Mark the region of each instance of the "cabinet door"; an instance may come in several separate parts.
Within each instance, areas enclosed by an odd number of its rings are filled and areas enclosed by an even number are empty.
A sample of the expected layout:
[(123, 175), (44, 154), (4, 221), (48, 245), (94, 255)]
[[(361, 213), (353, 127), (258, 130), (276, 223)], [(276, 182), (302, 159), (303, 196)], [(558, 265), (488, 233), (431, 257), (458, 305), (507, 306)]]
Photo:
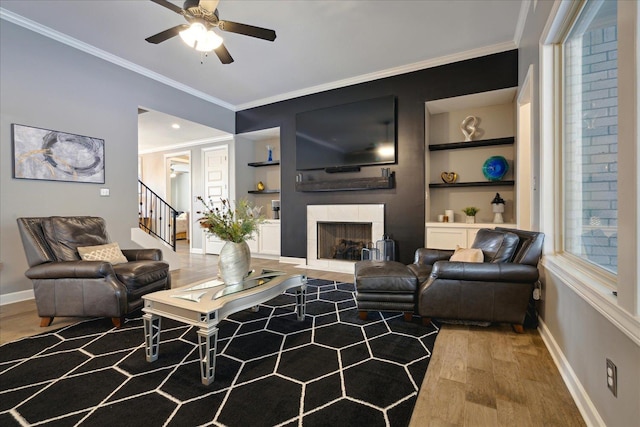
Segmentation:
[(246, 240), (247, 243), (252, 254), (253, 253), (258, 253), (259, 251), (259, 247), (258, 240), (259, 242), (259, 237), (254, 234), (251, 238)]
[(203, 232), (205, 240), (205, 254), (213, 254), (218, 255), (226, 242), (220, 239), (212, 234)]
[(470, 228), (472, 229), (467, 229), (467, 240), (468, 246), (465, 247), (471, 247), (479, 230), (479, 228)]
[(258, 241), (259, 243), (259, 253), (266, 254), (276, 255), (280, 255), (280, 224), (260, 224), (260, 233)]
[(457, 244), (458, 246), (466, 248), (467, 247), (467, 229), (457, 228), (426, 228), (426, 247), (436, 249), (455, 249)]

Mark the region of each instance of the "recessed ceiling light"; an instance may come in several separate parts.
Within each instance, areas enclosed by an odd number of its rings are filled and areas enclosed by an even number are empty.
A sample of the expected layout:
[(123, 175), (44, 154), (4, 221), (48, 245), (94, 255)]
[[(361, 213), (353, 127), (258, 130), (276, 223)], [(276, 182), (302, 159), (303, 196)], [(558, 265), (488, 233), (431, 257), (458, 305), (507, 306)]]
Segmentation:
[(174, 123), (173, 125), (172, 123), (172, 128), (175, 129), (179, 129), (180, 127), (180, 125), (176, 123)]

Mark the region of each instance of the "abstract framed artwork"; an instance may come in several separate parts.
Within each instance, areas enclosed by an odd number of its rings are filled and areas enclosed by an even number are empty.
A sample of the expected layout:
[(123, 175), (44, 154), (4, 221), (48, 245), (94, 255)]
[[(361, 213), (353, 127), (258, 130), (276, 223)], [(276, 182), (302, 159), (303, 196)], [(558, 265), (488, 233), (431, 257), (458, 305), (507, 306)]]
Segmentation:
[(104, 139), (95, 138), (16, 124), (12, 124), (13, 158), (13, 177), (19, 179), (29, 179), (105, 184)]

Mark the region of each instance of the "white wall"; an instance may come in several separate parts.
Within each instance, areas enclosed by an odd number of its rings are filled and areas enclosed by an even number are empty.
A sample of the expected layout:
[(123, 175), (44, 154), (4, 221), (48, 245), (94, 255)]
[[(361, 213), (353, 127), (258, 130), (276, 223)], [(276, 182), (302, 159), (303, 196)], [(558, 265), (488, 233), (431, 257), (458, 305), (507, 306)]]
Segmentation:
[(178, 211), (191, 211), (190, 196), (189, 198), (190, 191), (189, 187), (190, 187), (191, 178), (190, 173), (183, 173), (181, 174), (177, 174), (176, 177), (171, 180), (172, 186), (172, 193), (171, 197), (173, 205)]
[[(0, 175), (0, 257), (3, 267), (0, 271), (0, 294), (5, 302), (7, 294), (32, 290), (32, 284), (24, 275), (27, 266), (17, 229), (16, 218), (26, 216), (73, 215), (97, 215), (105, 218), (111, 238), (123, 247), (134, 247), (130, 239), (130, 229), (137, 226), (137, 107), (142, 106), (233, 133), (235, 128), (235, 116), (233, 112), (37, 34), (3, 20), (0, 26)], [(12, 169), (11, 123), (16, 123), (105, 139), (105, 185), (12, 179)], [(99, 197), (99, 188), (110, 188), (111, 197)]]

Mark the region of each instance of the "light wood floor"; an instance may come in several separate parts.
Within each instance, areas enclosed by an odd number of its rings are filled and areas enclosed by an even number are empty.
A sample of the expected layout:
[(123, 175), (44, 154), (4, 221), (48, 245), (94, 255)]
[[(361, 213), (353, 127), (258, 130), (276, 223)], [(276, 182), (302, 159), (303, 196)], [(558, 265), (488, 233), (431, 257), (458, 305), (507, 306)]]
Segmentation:
[[(586, 426), (538, 332), (526, 329), (524, 334), (515, 334), (508, 325), (493, 325), (487, 328), (444, 324), (441, 328), (427, 373), (418, 396), (410, 427), (440, 426)], [(57, 317), (49, 328), (40, 328), (34, 300), (0, 306), (0, 344), (71, 324), (79, 319)], [(189, 254), (186, 241), (181, 241), (178, 250), (184, 267), (172, 273), (172, 287), (178, 287), (215, 275), (217, 257), (212, 255)], [(353, 275), (298, 268), (294, 265), (253, 258), (252, 269), (271, 268), (299, 274), (303, 273), (310, 277), (349, 282), (353, 281)]]

